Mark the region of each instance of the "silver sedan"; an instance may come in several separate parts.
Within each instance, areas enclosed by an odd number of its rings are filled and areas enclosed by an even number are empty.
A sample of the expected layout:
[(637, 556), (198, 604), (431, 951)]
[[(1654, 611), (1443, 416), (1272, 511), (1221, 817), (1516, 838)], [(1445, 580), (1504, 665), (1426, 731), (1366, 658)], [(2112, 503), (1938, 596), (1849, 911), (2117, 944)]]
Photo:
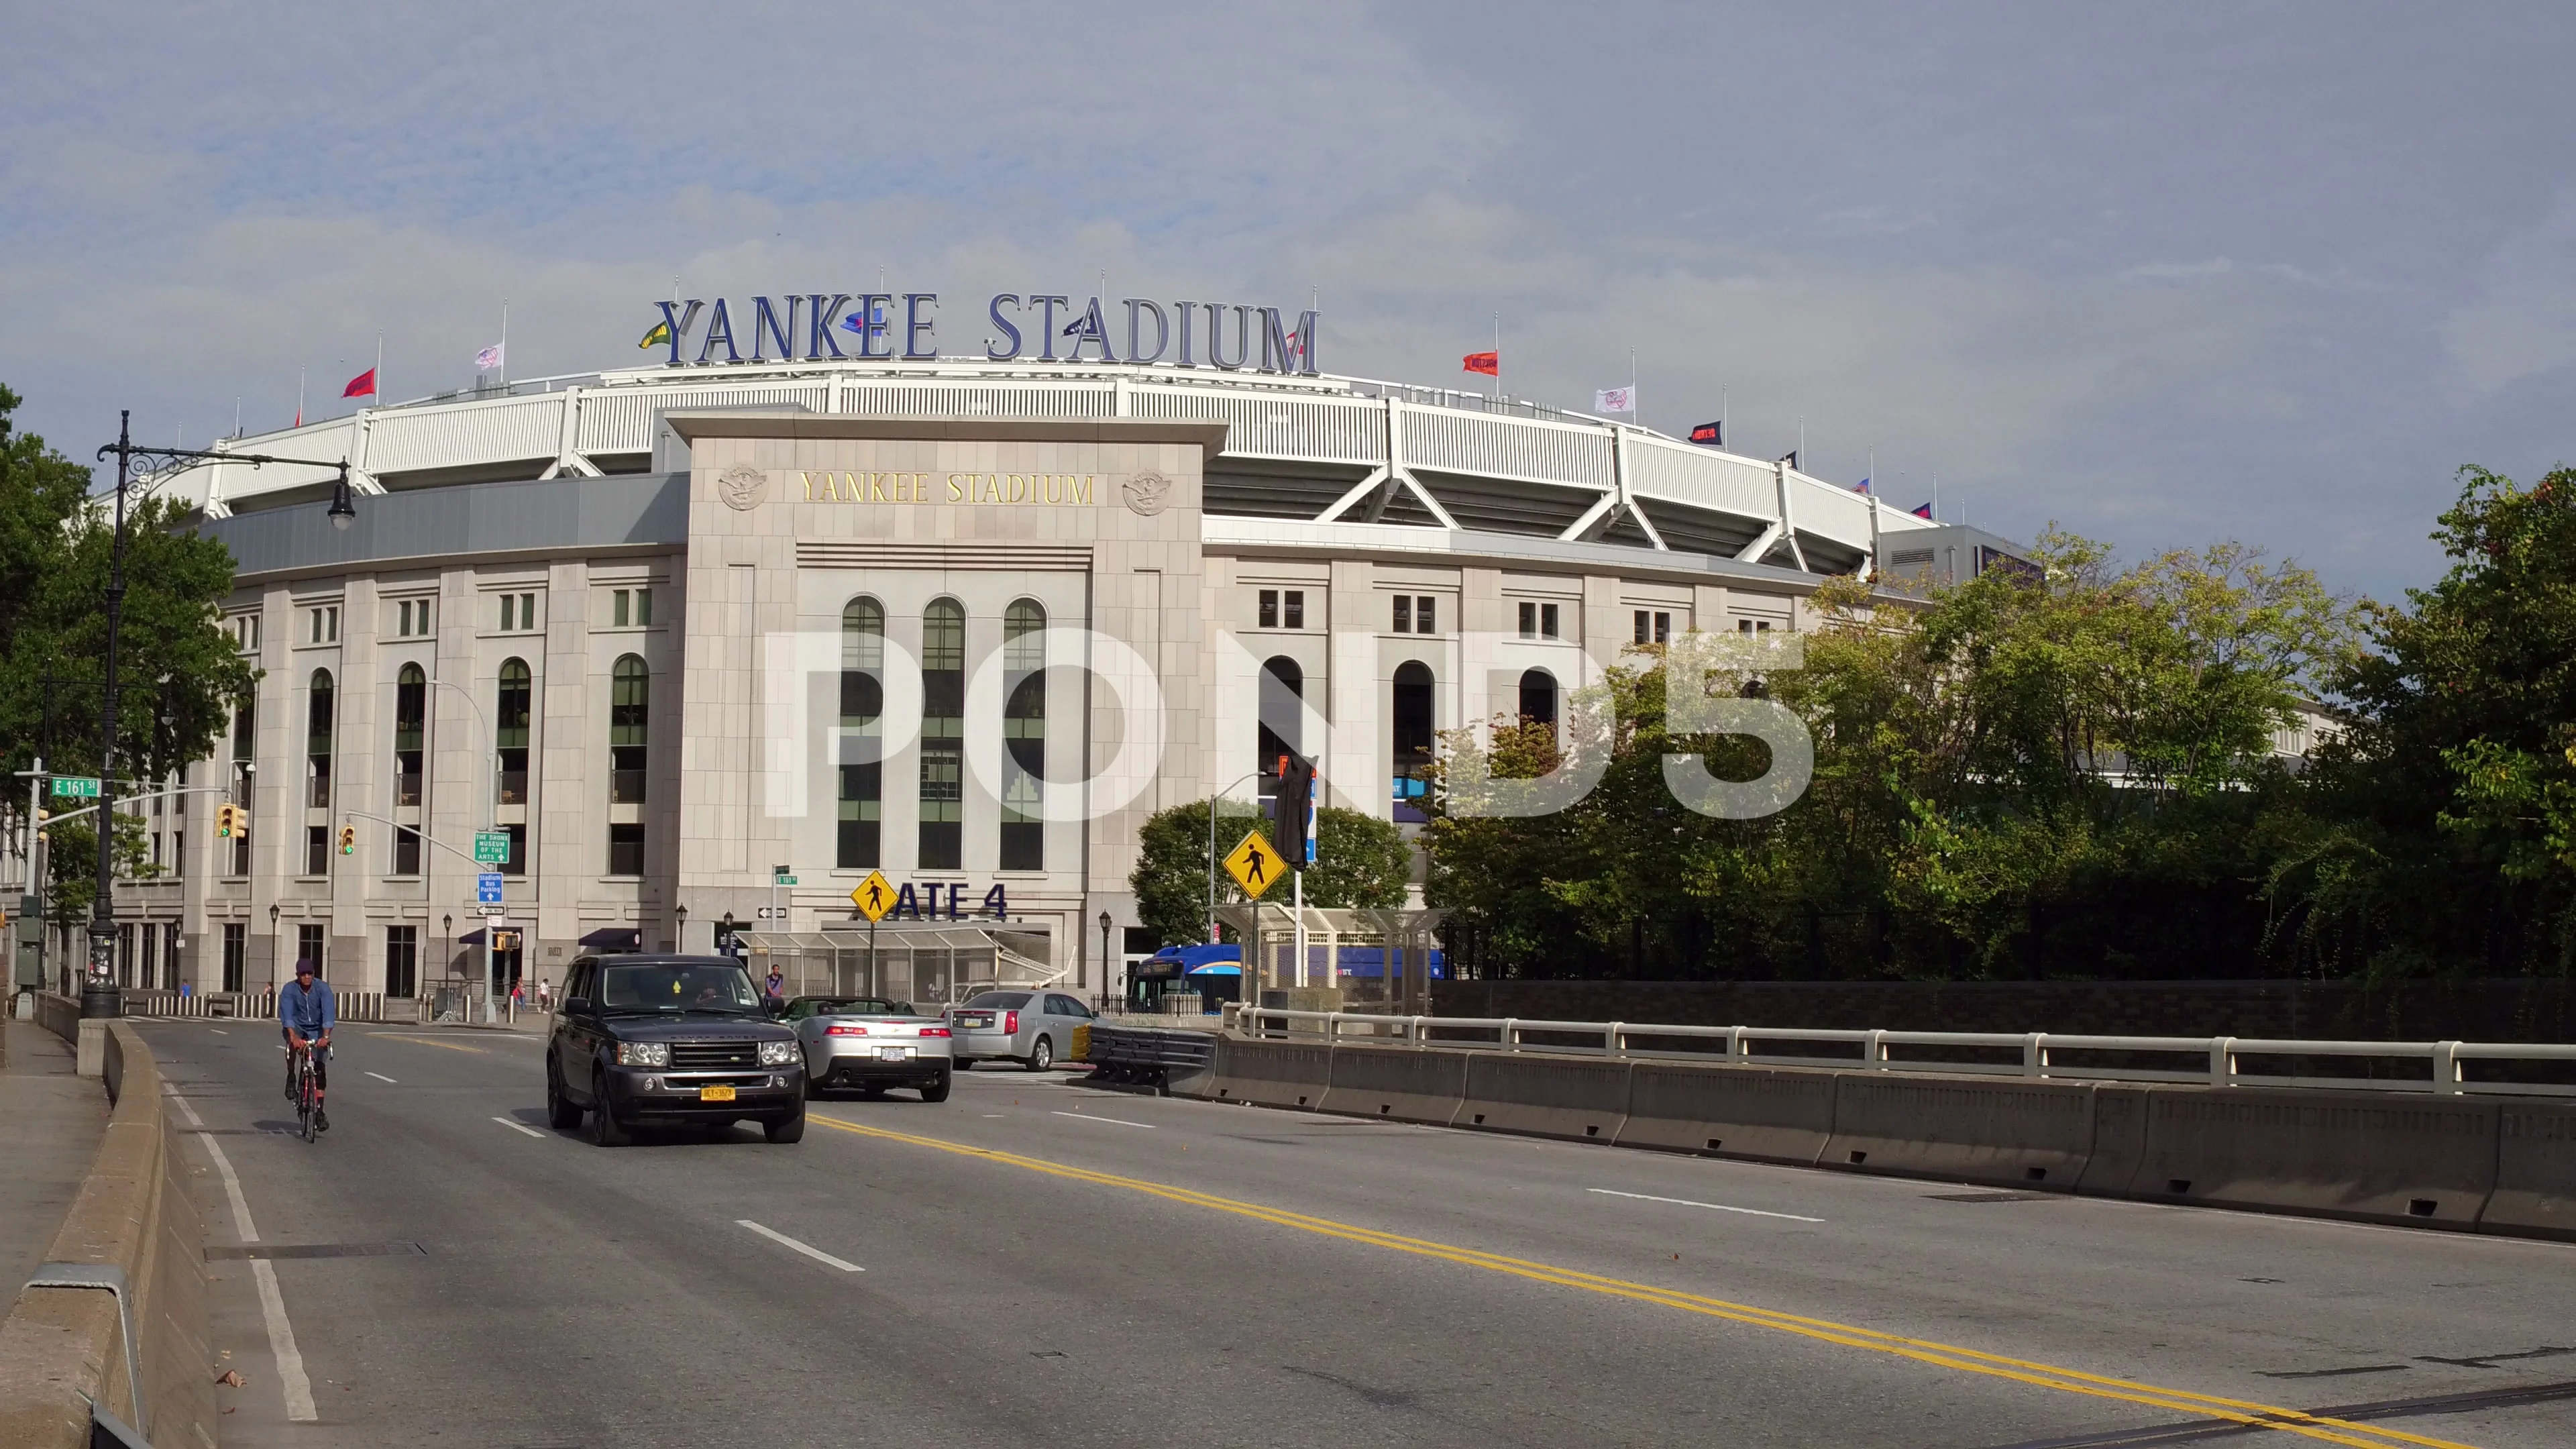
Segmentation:
[(945, 1017), (953, 1033), (953, 1053), (960, 1069), (984, 1060), (1011, 1060), (1032, 1071), (1045, 1071), (1075, 1051), (1077, 1030), (1089, 1026), (1095, 1015), (1078, 1000), (1060, 991), (1036, 990), (987, 990), (948, 1010)]
[(819, 1096), (832, 1089), (855, 1089), (873, 1097), (892, 1087), (917, 1088), (926, 1102), (945, 1101), (951, 1086), (951, 1029), (942, 1018), (917, 1014), (910, 1005), (872, 997), (806, 996), (788, 1002), (784, 1020), (794, 1028), (804, 1056), (808, 1095)]

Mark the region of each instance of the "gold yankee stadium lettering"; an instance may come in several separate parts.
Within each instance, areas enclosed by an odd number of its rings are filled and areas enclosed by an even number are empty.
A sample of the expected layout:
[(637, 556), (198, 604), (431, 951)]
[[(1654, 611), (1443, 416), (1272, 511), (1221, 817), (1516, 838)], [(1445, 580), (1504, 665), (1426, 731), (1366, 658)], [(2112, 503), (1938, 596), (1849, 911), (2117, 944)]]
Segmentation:
[(921, 503), (938, 502), (1003, 505), (1094, 505), (1096, 476), (1046, 473), (949, 473), (940, 489), (929, 474), (914, 472), (856, 472), (804, 471), (803, 476), (805, 501), (856, 503)]

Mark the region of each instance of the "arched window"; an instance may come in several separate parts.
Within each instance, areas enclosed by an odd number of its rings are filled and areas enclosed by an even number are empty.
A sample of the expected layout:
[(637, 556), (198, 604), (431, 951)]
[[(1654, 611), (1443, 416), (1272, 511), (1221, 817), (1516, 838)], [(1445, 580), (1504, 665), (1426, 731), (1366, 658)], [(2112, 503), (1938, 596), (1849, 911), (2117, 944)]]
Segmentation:
[(328, 809), (331, 803), (331, 777), (335, 707), (334, 683), (328, 671), (316, 670), (309, 680), (307, 749), (310, 784), (308, 804), (311, 808)]
[(854, 598), (843, 610), (839, 719), (844, 753), (838, 761), (838, 812), (836, 864), (839, 868), (875, 868), (880, 864), (883, 764), (880, 751), (883, 702), (884, 609), (874, 598)]
[(1541, 724), (1553, 728), (1557, 721), (1557, 685), (1552, 675), (1542, 669), (1533, 668), (1523, 673), (1518, 686), (1520, 720), (1525, 724)]
[(1289, 752), (1303, 753), (1301, 736), (1303, 673), (1296, 661), (1283, 656), (1265, 661), (1258, 684), (1258, 768), (1261, 777), (1260, 788), (1264, 796), (1276, 796), (1279, 786), (1281, 757)]
[(1004, 619), (1004, 739), (1006, 750), (1000, 806), (999, 866), (1011, 870), (1043, 870), (1042, 784), (1044, 776), (1046, 683), (1044, 651), (1045, 610), (1033, 600), (1021, 599), (1008, 606)]
[(965, 612), (955, 600), (938, 599), (924, 611), (922, 656), (924, 711), (920, 758), (918, 866), (931, 869), (959, 869), (962, 864), (962, 711), (964, 682)]
[(527, 784), (533, 692), (532, 671), (522, 659), (509, 658), (500, 667), (496, 694), (495, 745), (498, 755), (497, 802), (504, 804), (526, 804), (528, 796)]
[(1421, 808), (1434, 758), (1435, 705), (1435, 680), (1430, 668), (1418, 661), (1406, 661), (1398, 666), (1393, 677), (1391, 720), (1393, 819), (1418, 823), (1426, 818)]

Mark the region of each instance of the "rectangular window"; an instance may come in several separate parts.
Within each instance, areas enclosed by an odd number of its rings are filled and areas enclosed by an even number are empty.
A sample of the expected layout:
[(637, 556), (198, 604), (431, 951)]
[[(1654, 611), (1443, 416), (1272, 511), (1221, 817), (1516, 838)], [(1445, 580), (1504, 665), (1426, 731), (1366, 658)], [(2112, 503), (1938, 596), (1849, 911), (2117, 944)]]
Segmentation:
[(1392, 633), (1411, 633), (1412, 600), (1410, 596), (1398, 595), (1392, 599)]
[(412, 606), (410, 601), (399, 601), (397, 605), (398, 620), (396, 633), (398, 637), (408, 637), (411, 633), (411, 612)]
[(883, 766), (879, 762), (840, 765), (836, 865), (842, 869), (876, 868), (880, 863)]
[(1533, 602), (1524, 601), (1519, 603), (1517, 608), (1519, 637), (1526, 639), (1538, 638), (1538, 606)]
[(247, 959), (247, 927), (245, 923), (234, 922), (223, 924), (220, 954), (221, 990), (229, 994), (244, 991)]
[(644, 869), (644, 827), (640, 824), (611, 824), (609, 830), (607, 873), (612, 876), (641, 876)]
[(430, 602), (424, 599), (399, 601), (397, 607), (397, 636), (402, 637), (422, 637), (430, 634)]
[(1739, 619), (1737, 624), (1739, 633), (1771, 632), (1772, 623), (1768, 620)]
[(1542, 637), (1550, 639), (1561, 639), (1559, 605), (1551, 602), (1540, 605), (1540, 633)]
[(1432, 634), (1437, 632), (1435, 600), (1433, 596), (1417, 596), (1415, 600), (1415, 632), (1419, 634)]
[(321, 825), (307, 826), (306, 837), (305, 876), (321, 876), (327, 874), (329, 866), (329, 827)]
[(244, 652), (255, 652), (260, 646), (260, 616), (255, 613), (243, 613), (233, 617), (232, 628), (238, 649)]
[(421, 873), (421, 836), (410, 828), (397, 827), (395, 831), (392, 874), (398, 876), (415, 876)]
[(630, 622), (630, 591), (623, 589), (613, 590), (612, 627), (628, 627)]
[(1672, 617), (1669, 611), (1657, 611), (1654, 616), (1654, 642), (1659, 645), (1669, 643), (1672, 624)]
[(171, 857), (169, 871), (174, 878), (184, 875), (185, 854), (184, 849), (184, 832), (172, 831), (170, 837), (170, 847)]
[(1672, 616), (1669, 611), (1634, 611), (1634, 642), (1639, 645), (1669, 643)]
[(959, 869), (962, 865), (962, 748), (953, 742), (934, 745), (925, 741), (920, 754), (920, 844), (918, 866), (927, 869)]
[(634, 624), (638, 627), (648, 627), (652, 624), (651, 601), (651, 589), (647, 587), (634, 589)]
[(503, 825), (499, 828), (508, 838), (508, 856), (497, 868), (504, 876), (523, 876), (527, 873), (528, 857), (527, 827), (524, 823)]
[(1633, 643), (1641, 645), (1649, 643), (1651, 630), (1651, 616), (1649, 611), (1638, 610), (1633, 613)]
[(1258, 627), (1267, 629), (1277, 628), (1279, 624), (1278, 601), (1278, 590), (1260, 590), (1258, 598)]
[(1290, 629), (1304, 629), (1304, 591), (1290, 590), (1284, 594), (1283, 627)]
[(523, 632), (538, 628), (535, 607), (535, 595), (523, 593), (518, 596), (519, 606), (520, 627)]
[(509, 632), (514, 628), (516, 600), (515, 596), (507, 594), (500, 595), (500, 629), (504, 632)]
[[(304, 923), (297, 926), (297, 950), (296, 961), (312, 961), (317, 976), (324, 976), (326, 927), (319, 923)], [(282, 974), (292, 976), (292, 971)]]
[(386, 997), (411, 999), (417, 992), (418, 927), (405, 925), (387, 927), (384, 981)]

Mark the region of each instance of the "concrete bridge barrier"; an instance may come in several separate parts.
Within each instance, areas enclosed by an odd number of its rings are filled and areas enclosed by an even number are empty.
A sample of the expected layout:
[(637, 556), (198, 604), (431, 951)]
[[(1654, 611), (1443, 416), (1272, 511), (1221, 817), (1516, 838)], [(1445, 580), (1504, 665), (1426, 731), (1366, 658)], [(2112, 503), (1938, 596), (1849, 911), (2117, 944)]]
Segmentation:
[(2474, 1228), (2497, 1181), (2500, 1104), (2495, 1100), (2327, 1090), (2160, 1088), (2149, 1089), (2145, 1153), (2128, 1188), (2127, 1196), (2460, 1229)]
[(99, 1153), (37, 1275), (37, 1284), (21, 1289), (0, 1327), (0, 1444), (38, 1449), (83, 1449), (92, 1443), (92, 1405), (159, 1445), (214, 1444), (216, 1427), (204, 1278), (204, 1234), (175, 1130), (166, 1117), (164, 1082), (148, 1048), (130, 1024), (104, 1021), (102, 1076), (116, 1102)]
[(2482, 1231), (2576, 1239), (2576, 1104), (2508, 1101), (2499, 1110), (2495, 1185), (2478, 1223)]
[(1818, 1165), (2073, 1192), (2093, 1148), (2093, 1086), (2087, 1083), (1906, 1076), (1867, 1071), (1836, 1074), (1833, 1132)]
[(1623, 1060), (1496, 1052), (1467, 1053), (1465, 1096), (1452, 1125), (1606, 1144), (1616, 1142), (1627, 1115), (1631, 1063)]
[(1448, 1126), (1458, 1117), (1465, 1096), (1470, 1052), (1346, 1045), (1337, 1045), (1332, 1052), (1329, 1084), (1320, 1106), (1326, 1112)]
[(1318, 1109), (1328, 1085), (1332, 1048), (1320, 1041), (1294, 1042), (1229, 1038), (1219, 1050), (1211, 1083), (1210, 1099), (1268, 1106)]
[(1628, 1111), (1617, 1144), (1808, 1165), (1818, 1162), (1833, 1128), (1835, 1079), (1832, 1073), (1639, 1061), (1631, 1067)]

